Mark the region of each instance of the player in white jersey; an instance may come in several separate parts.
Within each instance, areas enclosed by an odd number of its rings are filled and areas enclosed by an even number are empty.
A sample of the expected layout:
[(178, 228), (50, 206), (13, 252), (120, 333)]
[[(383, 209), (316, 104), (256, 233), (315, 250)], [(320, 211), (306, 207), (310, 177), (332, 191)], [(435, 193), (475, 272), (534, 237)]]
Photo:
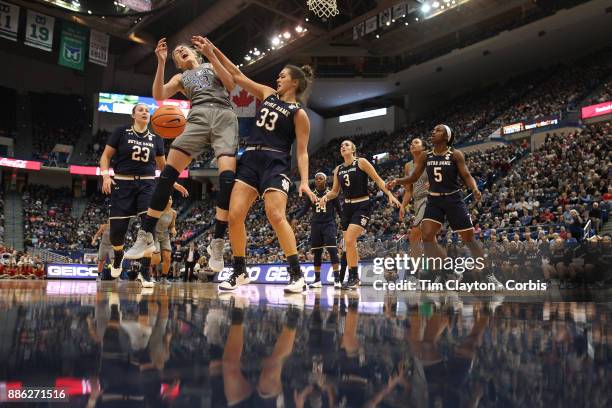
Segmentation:
[(161, 263), (162, 269), (162, 275), (160, 280), (163, 284), (167, 282), (167, 276), (170, 268), (172, 248), (171, 245), (171, 238), (176, 236), (177, 233), (175, 224), (177, 213), (172, 207), (173, 201), (172, 197), (170, 197), (167, 205), (160, 217), (156, 225), (155, 236), (155, 251), (152, 256), (151, 263), (153, 267)]
[[(406, 185), (401, 207), (400, 210), (400, 221), (404, 218), (408, 206), (411, 200), (413, 200), (412, 208), (414, 216), (411, 223), (411, 227), (409, 236), (410, 248), (410, 256), (414, 258), (422, 256), (423, 252), (421, 231), (420, 226), (423, 219), (427, 202), (427, 197), (429, 190), (429, 185), (427, 173), (423, 172), (417, 181), (412, 184)], [(424, 146), (421, 139), (415, 137), (410, 144), (410, 151), (413, 158), (412, 166), (407, 162), (405, 166), (405, 175), (408, 176), (414, 171), (414, 164), (424, 151)]]
[(101, 237), (98, 252), (98, 273), (99, 277), (105, 280), (103, 274), (102, 276), (107, 257), (111, 262), (114, 258), (114, 251), (112, 245), (110, 241), (110, 223), (106, 222), (105, 224), (100, 224), (99, 228), (92, 239), (91, 244), (94, 245), (99, 237)]

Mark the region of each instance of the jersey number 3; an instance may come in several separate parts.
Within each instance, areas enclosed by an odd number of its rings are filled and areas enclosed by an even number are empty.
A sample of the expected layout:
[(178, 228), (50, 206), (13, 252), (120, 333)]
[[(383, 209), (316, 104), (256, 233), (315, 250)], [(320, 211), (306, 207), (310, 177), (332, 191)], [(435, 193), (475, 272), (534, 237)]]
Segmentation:
[(148, 162), (149, 160), (150, 153), (150, 149), (146, 147), (134, 146), (133, 147), (132, 156), (132, 160), (137, 161)]
[(265, 127), (266, 130), (270, 131), (274, 131), (276, 122), (278, 118), (278, 112), (271, 111), (267, 108), (261, 108), (261, 115), (255, 124), (259, 127)]

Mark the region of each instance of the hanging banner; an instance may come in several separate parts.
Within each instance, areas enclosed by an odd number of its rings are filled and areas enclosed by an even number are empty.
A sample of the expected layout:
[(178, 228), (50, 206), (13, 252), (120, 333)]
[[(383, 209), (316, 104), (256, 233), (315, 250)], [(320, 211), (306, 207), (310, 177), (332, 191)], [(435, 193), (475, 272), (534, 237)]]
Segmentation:
[(95, 30), (90, 30), (89, 57), (89, 61), (98, 65), (107, 66), (108, 60), (109, 38), (107, 34), (102, 33)]
[(54, 17), (44, 15), (28, 9), (25, 37), (25, 44), (37, 48), (47, 51), (51, 51), (52, 49), (54, 24)]
[(8, 39), (13, 41), (17, 41), (17, 37), (19, 20), (19, 15), (20, 9), (18, 6), (0, 1), (0, 37)]
[(353, 29), (353, 40), (357, 40), (359, 38), (364, 36), (365, 34), (365, 21), (362, 21), (362, 22), (356, 25)]
[(393, 6), (393, 19), (397, 19), (402, 18), (406, 16), (407, 8), (407, 4), (405, 3), (401, 3)]
[(379, 21), (380, 27), (387, 25), (387, 26), (391, 24), (392, 16), (391, 17), (392, 9), (391, 8), (387, 9), (386, 9), (379, 13)]
[(83, 71), (84, 67), (86, 41), (87, 33), (85, 29), (67, 22), (63, 22), (60, 42), (59, 65), (78, 70)]
[(375, 16), (370, 18), (365, 21), (365, 34), (368, 34), (374, 31), (378, 28), (378, 18), (379, 17)]
[(241, 86), (236, 85), (231, 93), (230, 97), (232, 105), (238, 117), (254, 117), (256, 113), (256, 98), (240, 87)]

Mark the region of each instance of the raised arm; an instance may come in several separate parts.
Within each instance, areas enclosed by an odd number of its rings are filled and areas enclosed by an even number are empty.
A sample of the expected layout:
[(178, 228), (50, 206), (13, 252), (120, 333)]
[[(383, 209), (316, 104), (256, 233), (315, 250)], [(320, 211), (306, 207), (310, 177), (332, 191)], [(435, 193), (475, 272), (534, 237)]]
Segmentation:
[(458, 171), (465, 183), (468, 187), (473, 193), (476, 200), (480, 200), (481, 194), (474, 179), (471, 175), (468, 169), (465, 161), (465, 157), (461, 151), (457, 150), (453, 150), (453, 158), (457, 165)]
[[(211, 43), (213, 51), (222, 65), (232, 76), (236, 84), (240, 86), (259, 100), (263, 100), (276, 92), (273, 88), (264, 85), (251, 80), (242, 73), (238, 67), (234, 64), (216, 47)], [(209, 43), (211, 42), (207, 39), (203, 39)]]
[(406, 185), (412, 184), (417, 181), (422, 174), (425, 170), (426, 162), (426, 155), (422, 154), (414, 160), (414, 170), (411, 175), (401, 178), (393, 180), (389, 183), (389, 186), (392, 187), (397, 184), (401, 184)]
[(172, 77), (168, 83), (164, 84), (165, 65), (167, 57), (167, 48), (166, 39), (162, 37), (159, 41), (155, 50), (158, 64), (152, 87), (152, 96), (157, 100), (167, 99), (179, 92), (183, 91), (181, 83), (181, 74), (177, 74)]
[(221, 81), (226, 89), (230, 92), (235, 88), (235, 82), (233, 77), (220, 61), (214, 52), (214, 47), (210, 41), (206, 41), (202, 36), (192, 36), (192, 42), (196, 49), (206, 57), (212, 66), (214, 71)]
[(389, 200), (391, 204), (399, 208), (401, 204), (393, 194), (385, 185), (385, 183), (378, 174), (375, 169), (372, 165), (368, 160), (363, 158), (358, 158), (358, 164), (359, 168), (364, 171), (368, 175), (371, 180), (373, 180), (380, 190), (387, 195)]

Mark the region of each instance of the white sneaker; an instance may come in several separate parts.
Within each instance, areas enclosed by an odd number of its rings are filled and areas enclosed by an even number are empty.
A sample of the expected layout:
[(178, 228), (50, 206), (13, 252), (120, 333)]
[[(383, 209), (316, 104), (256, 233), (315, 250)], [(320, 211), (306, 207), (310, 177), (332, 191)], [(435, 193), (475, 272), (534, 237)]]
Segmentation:
[(117, 278), (121, 275), (122, 271), (122, 265), (124, 257), (123, 256), (119, 263), (119, 267), (117, 268), (114, 267), (114, 260), (112, 264), (111, 262), (110, 269), (111, 277), (116, 279)]
[(250, 279), (247, 273), (233, 273), (227, 280), (220, 283), (218, 287), (219, 291), (228, 291), (235, 290), (239, 286), (245, 285), (250, 283)]
[(148, 279), (143, 276), (142, 273), (138, 273), (136, 280), (140, 282), (143, 288), (152, 288), (154, 287), (154, 283), (149, 277)]
[(342, 284), (339, 280), (335, 280), (334, 283), (334, 289), (336, 290), (340, 290), (342, 288)]
[(321, 288), (322, 286), (322, 285), (321, 281), (317, 281), (308, 285), (309, 288), (314, 289)]
[(493, 273), (490, 273), (490, 274), (486, 276), (487, 282), (492, 283), (496, 286), (496, 290), (502, 290), (504, 289), (504, 285), (497, 279)]
[(207, 248), (207, 250), (209, 257), (208, 265), (212, 271), (217, 272), (221, 272), (224, 268), (224, 263), (223, 254), (225, 242), (222, 238), (217, 238), (212, 240), (210, 244)]
[(148, 254), (152, 254), (155, 250), (153, 235), (143, 230), (139, 230), (137, 237), (137, 239), (134, 244), (124, 255), (124, 259), (140, 259), (144, 257)]
[(291, 277), (289, 284), (284, 288), (284, 292), (287, 293), (302, 293), (307, 291), (307, 287), (304, 278), (301, 276), (293, 276), (295, 277)]

